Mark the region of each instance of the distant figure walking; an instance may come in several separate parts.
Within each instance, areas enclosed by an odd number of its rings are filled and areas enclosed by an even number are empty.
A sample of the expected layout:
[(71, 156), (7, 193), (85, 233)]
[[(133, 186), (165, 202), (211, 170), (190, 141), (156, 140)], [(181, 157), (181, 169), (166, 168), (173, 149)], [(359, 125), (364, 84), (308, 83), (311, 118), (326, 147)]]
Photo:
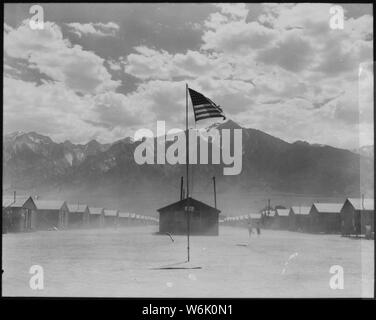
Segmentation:
[(253, 231), (251, 220), (249, 220), (248, 223), (247, 227), (248, 227), (249, 238), (251, 238), (251, 233), (252, 235)]
[(257, 235), (259, 236), (261, 234), (260, 223), (258, 220), (256, 225)]

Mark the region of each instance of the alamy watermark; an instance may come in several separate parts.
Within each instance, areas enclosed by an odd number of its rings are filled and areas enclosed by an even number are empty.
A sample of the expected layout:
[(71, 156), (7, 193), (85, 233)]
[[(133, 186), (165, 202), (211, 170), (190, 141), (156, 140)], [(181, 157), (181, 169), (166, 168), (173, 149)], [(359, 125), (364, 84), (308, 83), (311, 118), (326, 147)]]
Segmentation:
[(38, 5), (34, 5), (30, 7), (29, 12), (31, 14), (33, 14), (34, 15), (30, 18), (29, 25), (32, 30), (43, 30), (44, 28), (44, 10), (42, 6)]
[[(208, 131), (205, 129), (195, 129), (189, 130), (188, 140), (189, 144), (188, 164), (208, 164), (211, 159), (211, 164), (224, 164), (223, 175), (237, 175), (241, 173), (242, 169), (242, 129), (223, 129), (219, 130), (214, 128)], [(184, 131), (180, 129), (172, 129), (166, 132), (165, 121), (157, 121), (157, 126), (156, 139), (152, 130), (148, 129), (141, 129), (137, 130), (134, 136), (134, 141), (139, 140), (143, 141), (136, 147), (134, 154), (135, 162), (140, 165), (147, 164), (186, 164), (186, 135)], [(166, 142), (172, 142), (166, 150)], [(209, 149), (211, 149), (211, 158), (209, 158)], [(155, 160), (155, 143), (157, 151)], [(231, 140), (231, 132), (233, 132), (233, 136)]]
[(330, 278), (329, 285), (332, 290), (343, 290), (344, 288), (344, 270), (342, 266), (338, 265), (334, 265), (330, 267), (329, 271), (332, 275), (333, 274)]
[(332, 30), (337, 30), (335, 29), (343, 30), (344, 28), (344, 10), (342, 6), (338, 5), (335, 5), (331, 7), (329, 11), (330, 15), (329, 25)]
[(44, 271), (42, 266), (38, 265), (34, 265), (30, 267), (29, 272), (32, 275), (29, 281), (29, 285), (32, 290), (43, 290), (44, 288)]

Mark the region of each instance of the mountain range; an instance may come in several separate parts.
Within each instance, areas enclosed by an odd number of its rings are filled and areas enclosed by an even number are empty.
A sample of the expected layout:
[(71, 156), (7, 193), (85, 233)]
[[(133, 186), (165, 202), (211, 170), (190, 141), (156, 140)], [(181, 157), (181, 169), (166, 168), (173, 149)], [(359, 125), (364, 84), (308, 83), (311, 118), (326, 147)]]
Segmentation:
[[(34, 132), (15, 132), (3, 136), (3, 193), (15, 191), (51, 198), (56, 197), (74, 201), (84, 201), (94, 205), (118, 208), (124, 210), (136, 210), (151, 214), (157, 207), (178, 199), (180, 192), (180, 177), (185, 175), (185, 165), (136, 164), (134, 158), (134, 150), (141, 141), (134, 141), (129, 137), (105, 145), (93, 139), (85, 144), (74, 144), (69, 141), (57, 143), (48, 137)], [(360, 192), (373, 192), (373, 147), (358, 153), (325, 145), (317, 145), (302, 141), (290, 143), (256, 129), (240, 127), (237, 123), (230, 120), (224, 123), (214, 125), (218, 129), (241, 129), (243, 136), (242, 174), (234, 176), (223, 176), (223, 163), (216, 165), (191, 165), (190, 188), (194, 197), (212, 202), (212, 177), (216, 176), (218, 193), (221, 197), (225, 211), (231, 211), (234, 206), (246, 211), (249, 206), (257, 210), (253, 195), (259, 195), (259, 200), (277, 193), (284, 194), (290, 199), (303, 196), (309, 199), (320, 197), (336, 197), (359, 196)]]

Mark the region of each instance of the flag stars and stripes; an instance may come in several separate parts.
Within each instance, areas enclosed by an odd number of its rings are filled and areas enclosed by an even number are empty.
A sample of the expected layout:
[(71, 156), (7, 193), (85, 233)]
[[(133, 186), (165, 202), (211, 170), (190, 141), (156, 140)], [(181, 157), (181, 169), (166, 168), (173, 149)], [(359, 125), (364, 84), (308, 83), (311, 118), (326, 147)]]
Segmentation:
[(192, 103), (195, 117), (195, 121), (203, 120), (209, 118), (216, 118), (221, 117), (225, 120), (226, 118), (221, 107), (217, 105), (212, 101), (211, 100), (200, 93), (192, 89), (188, 88)]

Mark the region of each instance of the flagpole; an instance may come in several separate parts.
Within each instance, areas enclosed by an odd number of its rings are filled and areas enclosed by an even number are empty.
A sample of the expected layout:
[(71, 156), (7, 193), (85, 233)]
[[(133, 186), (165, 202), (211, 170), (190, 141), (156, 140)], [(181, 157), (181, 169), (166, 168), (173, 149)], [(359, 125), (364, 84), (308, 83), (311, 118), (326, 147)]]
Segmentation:
[(186, 204), (187, 212), (186, 210), (187, 218), (187, 260), (189, 263), (190, 259), (190, 219), (189, 214), (190, 216), (189, 199), (189, 141), (188, 120), (188, 84), (186, 84), (186, 191), (187, 199)]
[(189, 143), (188, 124), (188, 84), (186, 84), (186, 181), (187, 199), (189, 196), (189, 175), (188, 177), (189, 169)]

